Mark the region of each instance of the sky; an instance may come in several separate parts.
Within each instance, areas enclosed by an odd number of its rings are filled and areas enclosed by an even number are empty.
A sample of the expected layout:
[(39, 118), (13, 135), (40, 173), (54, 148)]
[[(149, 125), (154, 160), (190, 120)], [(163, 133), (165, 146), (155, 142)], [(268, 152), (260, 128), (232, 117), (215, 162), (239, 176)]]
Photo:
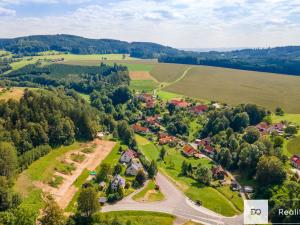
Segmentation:
[(300, 0), (0, 0), (0, 38), (7, 38), (40, 34), (72, 34), (90, 38), (108, 38), (129, 41), (141, 41), (154, 42), (178, 48), (224, 48), (247, 47), (268, 47), (292, 45), (300, 45)]

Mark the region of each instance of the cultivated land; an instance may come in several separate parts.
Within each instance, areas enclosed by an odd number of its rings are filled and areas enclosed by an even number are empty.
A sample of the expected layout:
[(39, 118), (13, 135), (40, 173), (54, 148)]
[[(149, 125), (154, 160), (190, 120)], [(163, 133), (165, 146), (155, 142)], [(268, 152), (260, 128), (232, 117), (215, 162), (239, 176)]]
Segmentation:
[(273, 111), (277, 106), (281, 106), (285, 110), (290, 113), (296, 113), (300, 112), (300, 94), (299, 90), (300, 84), (300, 77), (275, 74), (229, 69), (204, 66), (198, 66), (192, 68), (183, 79), (165, 88), (164, 90), (185, 95), (192, 97), (197, 97), (203, 99), (215, 100), (224, 102), (235, 105), (242, 103), (253, 103), (264, 106)]

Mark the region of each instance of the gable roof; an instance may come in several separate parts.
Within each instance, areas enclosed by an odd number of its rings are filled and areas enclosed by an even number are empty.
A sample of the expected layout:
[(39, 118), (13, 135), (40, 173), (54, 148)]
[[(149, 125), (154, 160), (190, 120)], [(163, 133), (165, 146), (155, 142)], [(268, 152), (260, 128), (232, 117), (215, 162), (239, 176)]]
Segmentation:
[(191, 145), (190, 145), (188, 144), (183, 147), (183, 152), (188, 155), (192, 155), (197, 152), (196, 151)]
[(133, 158), (137, 157), (137, 154), (134, 150), (130, 149), (126, 150), (128, 151), (123, 152), (122, 156), (123, 155), (126, 155), (128, 157)]
[(173, 104), (178, 107), (183, 108), (187, 107), (191, 104), (187, 102), (186, 101), (173, 99), (173, 100), (170, 101), (170, 104)]
[(207, 110), (208, 110), (208, 106), (206, 105), (196, 105), (198, 106), (193, 106), (190, 111), (197, 114), (201, 113)]
[(139, 132), (149, 132), (149, 128), (145, 127), (142, 126), (138, 124), (134, 124), (133, 126), (132, 124), (132, 129), (133, 127), (134, 131)]
[(297, 155), (293, 155), (290, 160), (297, 165), (300, 166), (300, 156)]

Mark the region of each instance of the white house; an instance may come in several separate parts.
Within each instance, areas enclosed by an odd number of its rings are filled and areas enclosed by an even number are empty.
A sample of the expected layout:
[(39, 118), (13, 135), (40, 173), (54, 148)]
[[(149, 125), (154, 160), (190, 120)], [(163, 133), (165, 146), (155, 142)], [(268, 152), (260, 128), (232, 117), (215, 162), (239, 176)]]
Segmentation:
[(135, 176), (137, 175), (139, 170), (143, 170), (143, 166), (140, 161), (139, 159), (135, 158), (134, 160), (133, 158), (130, 164), (127, 168), (126, 170), (126, 174), (129, 175)]
[(120, 162), (123, 163), (128, 163), (133, 159), (137, 157), (137, 153), (134, 151), (130, 149), (129, 149), (123, 153), (120, 159)]
[(114, 176), (114, 177), (111, 183), (111, 188), (113, 191), (117, 191), (120, 186), (124, 188), (125, 187), (125, 183), (126, 183), (125, 179), (119, 175), (118, 175)]

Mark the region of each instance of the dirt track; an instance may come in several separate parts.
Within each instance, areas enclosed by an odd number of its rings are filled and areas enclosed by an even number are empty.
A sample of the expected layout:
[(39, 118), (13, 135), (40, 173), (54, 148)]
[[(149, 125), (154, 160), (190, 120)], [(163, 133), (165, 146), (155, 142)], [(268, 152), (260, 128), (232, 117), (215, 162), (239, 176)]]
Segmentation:
[[(99, 140), (95, 140), (88, 145), (96, 144), (95, 151), (89, 154), (85, 154), (87, 158), (81, 163), (72, 162), (76, 165), (76, 170), (72, 172), (72, 175), (65, 175), (58, 173), (56, 174), (64, 178), (63, 182), (58, 188), (54, 188), (46, 184), (38, 184), (38, 186), (42, 188), (44, 192), (50, 193), (55, 199), (61, 208), (66, 208), (78, 189), (73, 185), (73, 184), (83, 171), (85, 169), (90, 170), (95, 170), (96, 168), (106, 156), (110, 153), (114, 146), (115, 142)], [(78, 149), (68, 152), (65, 156), (65, 158), (68, 162), (70, 159), (70, 154), (79, 152), (83, 149)]]

